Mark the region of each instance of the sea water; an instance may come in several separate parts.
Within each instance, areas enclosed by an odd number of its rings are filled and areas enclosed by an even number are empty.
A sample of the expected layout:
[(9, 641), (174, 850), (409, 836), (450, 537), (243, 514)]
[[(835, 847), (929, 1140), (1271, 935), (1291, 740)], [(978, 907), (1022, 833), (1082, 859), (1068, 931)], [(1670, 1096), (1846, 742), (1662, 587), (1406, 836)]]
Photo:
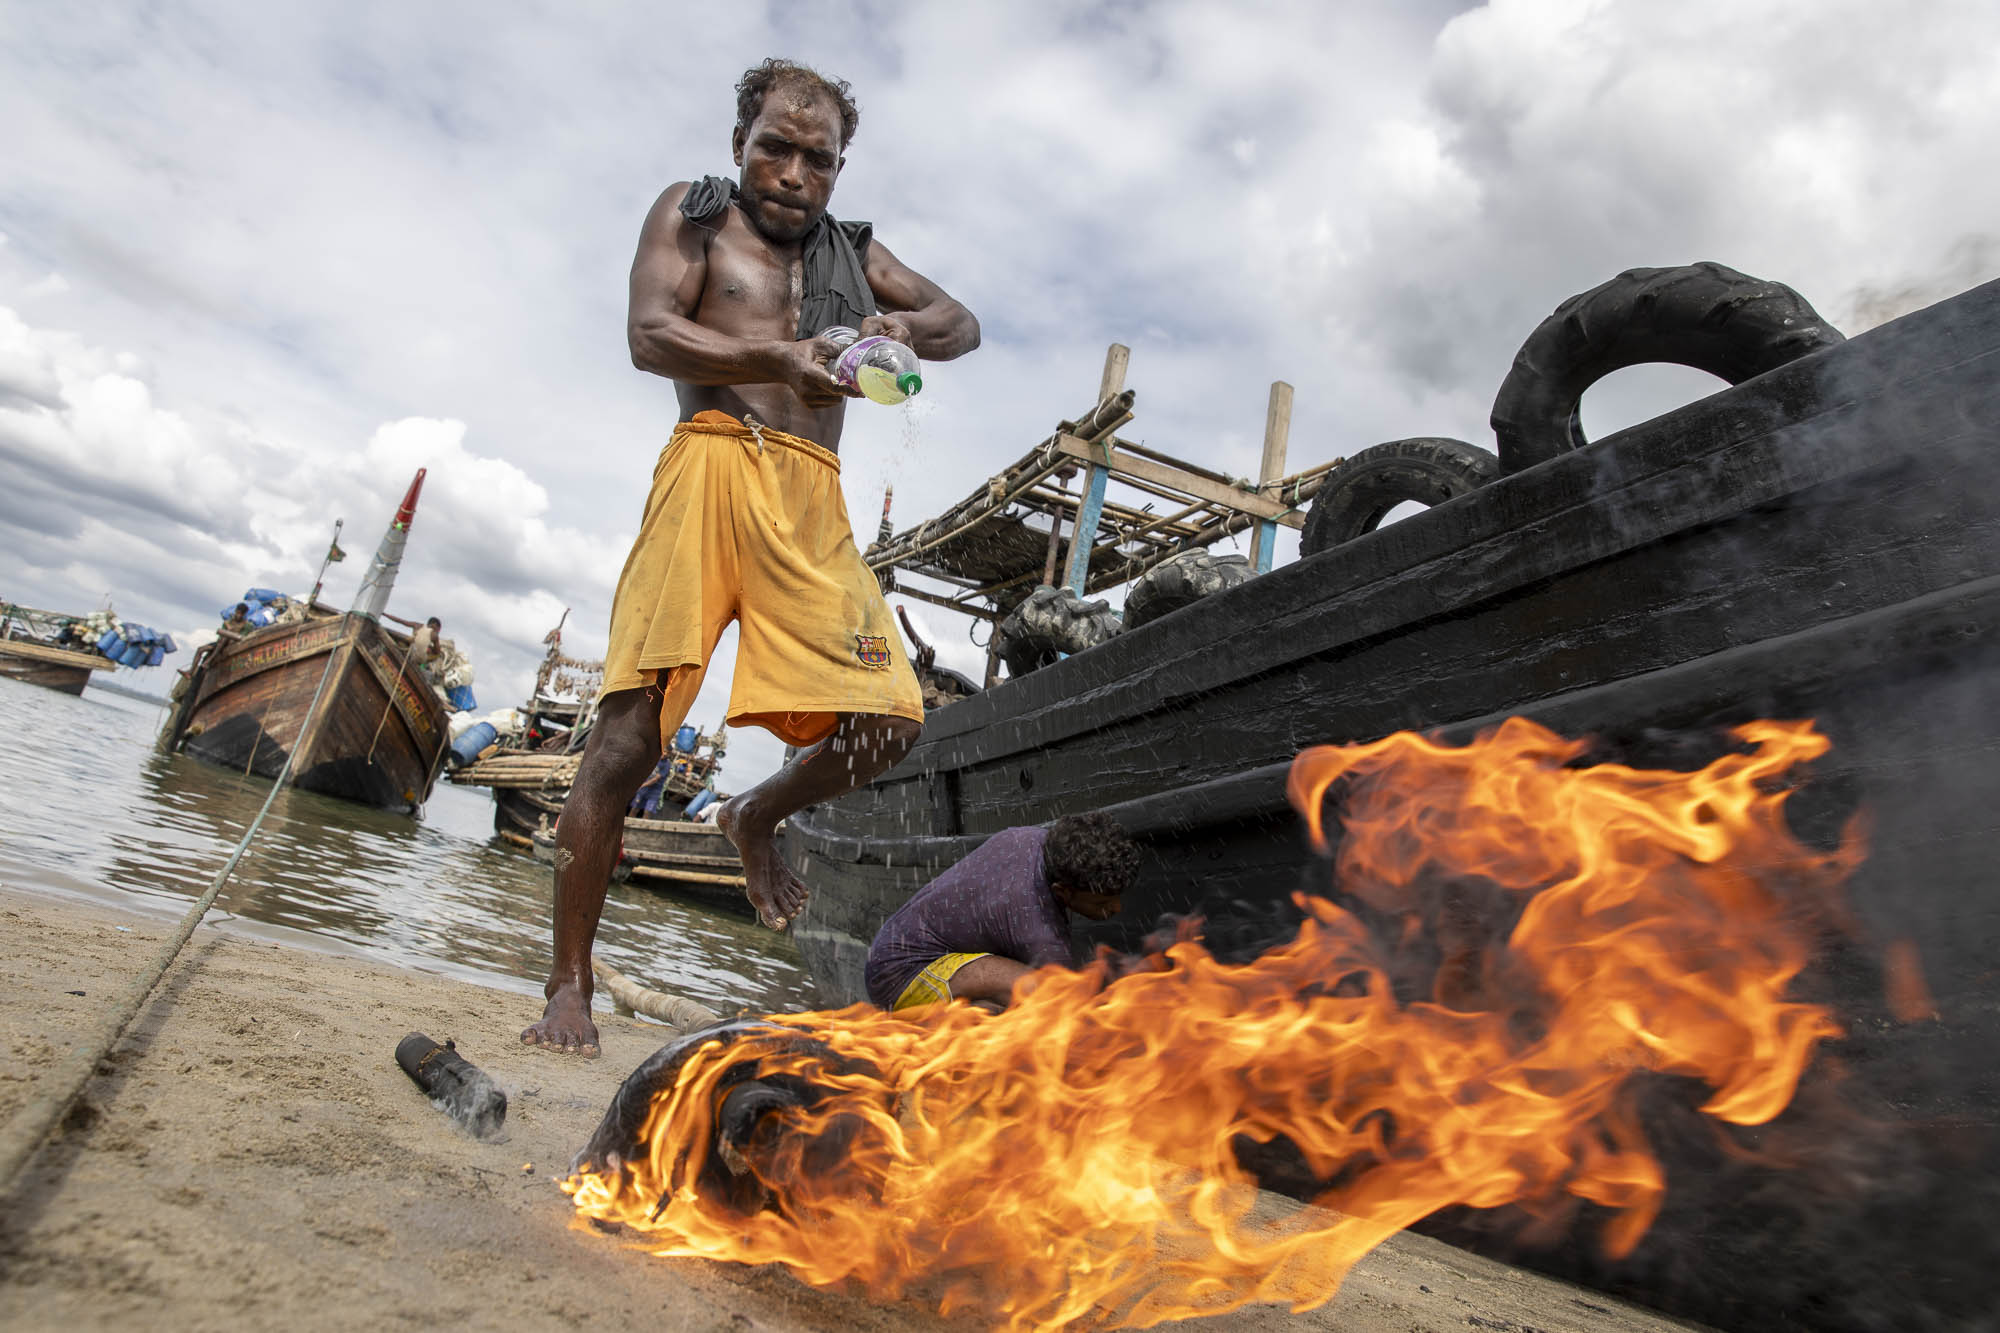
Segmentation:
[[(549, 868), (493, 838), (491, 794), (439, 782), (420, 821), (293, 789), (281, 793), (207, 920), (226, 929), (450, 975), (522, 993), (522, 1026), (536, 1017), (551, 946), (552, 879)], [(91, 689), (76, 697), (0, 677), (0, 793), (0, 882), (12, 890), (94, 900), (177, 917), (206, 887), (269, 792), (269, 782), (153, 748), (166, 709)], [(640, 983), (690, 998), (718, 1011), (800, 1009), (812, 999), (809, 980), (789, 938), (638, 885), (612, 884), (598, 935), (598, 954)]]

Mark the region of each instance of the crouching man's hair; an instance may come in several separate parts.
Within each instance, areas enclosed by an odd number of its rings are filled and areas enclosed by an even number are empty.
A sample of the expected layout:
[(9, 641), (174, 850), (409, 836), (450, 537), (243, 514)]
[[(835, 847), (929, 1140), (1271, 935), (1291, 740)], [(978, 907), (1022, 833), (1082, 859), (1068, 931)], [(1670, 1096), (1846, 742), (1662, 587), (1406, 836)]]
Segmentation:
[(1136, 846), (1115, 821), (1098, 811), (1080, 815), (1064, 816), (1054, 823), (1043, 848), (1044, 868), (1050, 882), (1088, 893), (1122, 896), (1136, 880), (1139, 856)]

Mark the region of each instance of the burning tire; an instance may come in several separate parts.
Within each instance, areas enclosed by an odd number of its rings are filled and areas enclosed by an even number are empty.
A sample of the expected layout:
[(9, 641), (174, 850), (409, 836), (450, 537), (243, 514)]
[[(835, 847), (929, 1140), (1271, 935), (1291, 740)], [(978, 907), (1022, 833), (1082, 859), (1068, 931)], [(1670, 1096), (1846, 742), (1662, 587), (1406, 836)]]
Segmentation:
[(1706, 371), (1733, 385), (1844, 340), (1802, 297), (1784, 284), (1756, 279), (1711, 261), (1672, 268), (1634, 269), (1565, 301), (1525, 340), (1496, 398), (1491, 419), (1503, 472), (1514, 473), (1586, 444), (1577, 410), (1584, 391), (1607, 374), (1629, 366), (1652, 362), (1675, 363)]
[(1134, 583), (1124, 605), (1123, 624), (1126, 629), (1137, 628), (1222, 591), (1242, 585), (1254, 576), (1244, 555), (1215, 556), (1205, 550), (1191, 550), (1179, 553), (1149, 571)]
[[(774, 1162), (822, 1178), (839, 1172), (864, 1123), (835, 1109), (814, 1119), (812, 1113), (840, 1093), (839, 1076), (875, 1073), (872, 1064), (846, 1058), (805, 1031), (751, 1019), (738, 1019), (689, 1032), (660, 1048), (624, 1080), (593, 1134), (570, 1165), (571, 1180), (599, 1176), (614, 1194), (635, 1194), (664, 1207), (663, 1195), (691, 1188), (709, 1204), (744, 1218), (774, 1204), (768, 1182), (783, 1175)], [(666, 1174), (661, 1176), (647, 1132), (671, 1133), (674, 1127), (655, 1124), (655, 1101), (675, 1095), (685, 1065), (713, 1058), (723, 1066), (701, 1093), (682, 1100), (680, 1151), (665, 1154)]]
[(1493, 454), (1463, 441), (1438, 437), (1419, 437), (1382, 443), (1364, 450), (1342, 463), (1328, 476), (1313, 501), (1301, 534), (1301, 556), (1312, 556), (1374, 530), (1394, 506), (1408, 501), (1433, 506), (1475, 490), (1500, 475), (1500, 461)]
[(1011, 676), (1018, 677), (1055, 662), (1060, 655), (1080, 653), (1113, 637), (1123, 627), (1120, 618), (1103, 599), (1084, 600), (1066, 588), (1037, 587), (995, 630), (1000, 637), (1000, 656)]

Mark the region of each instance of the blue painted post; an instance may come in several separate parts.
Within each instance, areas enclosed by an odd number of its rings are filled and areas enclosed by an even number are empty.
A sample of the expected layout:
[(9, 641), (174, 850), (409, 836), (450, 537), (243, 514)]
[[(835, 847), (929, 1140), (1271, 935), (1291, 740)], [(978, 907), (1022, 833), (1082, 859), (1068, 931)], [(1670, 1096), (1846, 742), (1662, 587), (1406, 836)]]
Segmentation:
[(1092, 463), (1089, 468), (1081, 506), (1071, 538), (1069, 559), (1066, 572), (1066, 585), (1079, 597), (1084, 596), (1088, 576), (1090, 556), (1093, 549), (1107, 490), (1109, 470), (1105, 465)]
[[(1279, 381), (1272, 384), (1268, 401), (1266, 427), (1257, 494), (1264, 499), (1278, 499), (1274, 484), (1283, 476), (1287, 452), (1293, 388), (1289, 383)], [(1273, 564), (1278, 524), (1273, 520), (1260, 519), (1255, 522), (1250, 563), (1257, 574), (1269, 572)]]
[(1277, 523), (1272, 520), (1257, 520), (1253, 542), (1253, 567), (1255, 573), (1261, 574), (1269, 571), (1273, 564)]

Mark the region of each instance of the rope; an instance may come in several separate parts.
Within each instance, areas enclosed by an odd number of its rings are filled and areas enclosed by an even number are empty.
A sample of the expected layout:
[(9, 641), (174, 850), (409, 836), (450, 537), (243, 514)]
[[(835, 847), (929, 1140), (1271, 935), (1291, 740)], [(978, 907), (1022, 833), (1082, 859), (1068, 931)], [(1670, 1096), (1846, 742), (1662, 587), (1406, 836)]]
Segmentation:
[(0, 1191), (10, 1191), (16, 1177), (33, 1157), (49, 1134), (66, 1116), (99, 1064), (120, 1040), (211, 906), (244, 854), (289, 776), (304, 729), (316, 714), (339, 656), (337, 649), (328, 652), (328, 660), (297, 738), (260, 809), (207, 889), (190, 907), (173, 934), (138, 979), (119, 997), (94, 1036), (76, 1048), (51, 1077), (48, 1090), (17, 1113), (0, 1134)]
[[(365, 761), (372, 764), (373, 754), (381, 732), (391, 711), (393, 711), (395, 698), (393, 683), (385, 688), (385, 707), (371, 740), (366, 756)], [(397, 672), (397, 681), (405, 679), (407, 667), (415, 645), (415, 635), (413, 634), (398, 665)]]

